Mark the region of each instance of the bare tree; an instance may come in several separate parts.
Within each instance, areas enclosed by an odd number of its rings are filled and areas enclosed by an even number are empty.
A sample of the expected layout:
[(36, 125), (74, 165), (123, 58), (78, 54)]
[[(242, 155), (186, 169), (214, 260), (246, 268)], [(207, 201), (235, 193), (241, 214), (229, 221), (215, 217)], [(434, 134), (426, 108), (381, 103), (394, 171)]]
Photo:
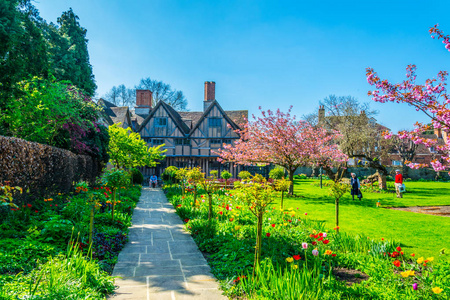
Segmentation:
[(104, 96), (105, 99), (118, 106), (130, 106), (134, 104), (135, 102), (135, 89), (131, 89), (122, 84), (122, 85), (117, 86), (113, 86), (109, 92)]
[[(378, 112), (370, 109), (369, 103), (360, 103), (354, 97), (348, 96), (339, 96), (331, 95), (320, 102), (321, 107), (317, 118), (309, 116), (309, 122), (314, 122), (318, 125), (326, 128), (340, 130), (341, 136), (337, 142), (341, 150), (351, 158), (365, 161), (366, 166), (376, 169), (380, 173), (379, 180), (380, 188), (385, 189), (388, 172), (386, 168), (381, 162), (383, 158), (387, 157), (390, 148), (390, 141), (383, 139), (381, 135), (384, 127), (376, 123), (374, 117)], [(331, 170), (325, 170), (328, 175), (332, 175)]]
[(104, 98), (108, 101), (114, 104), (115, 105), (119, 105), (119, 91), (117, 87), (115, 86), (113, 86), (110, 91), (106, 94), (105, 94)]
[(394, 135), (391, 140), (392, 140), (392, 149), (395, 153), (399, 155), (401, 160), (402, 166), (402, 172), (403, 176), (406, 176), (408, 167), (406, 166), (407, 162), (412, 162), (416, 154), (419, 144), (414, 143), (411, 139), (401, 139), (396, 135)]
[(136, 89), (147, 89), (152, 91), (153, 100), (156, 105), (159, 101), (163, 101), (168, 104), (172, 106), (176, 110), (182, 111), (186, 109), (187, 105), (187, 101), (183, 94), (183, 92), (172, 89), (170, 85), (165, 83), (161, 81), (154, 80), (149, 77), (142, 79)]

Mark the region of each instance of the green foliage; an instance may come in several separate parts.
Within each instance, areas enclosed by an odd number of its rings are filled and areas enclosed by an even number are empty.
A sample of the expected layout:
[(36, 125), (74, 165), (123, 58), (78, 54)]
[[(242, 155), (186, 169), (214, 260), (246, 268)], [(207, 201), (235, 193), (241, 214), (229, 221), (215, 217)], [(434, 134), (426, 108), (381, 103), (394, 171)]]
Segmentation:
[(247, 171), (241, 171), (240, 173), (239, 171), (238, 177), (243, 180), (245, 180), (251, 177), (251, 173)]
[(133, 168), (132, 170), (131, 168), (132, 183), (135, 184), (142, 184), (142, 183), (144, 179), (143, 175), (142, 175), (141, 171), (135, 168)]
[(13, 239), (0, 239), (0, 274), (6, 274), (4, 273), (15, 274), (22, 272), (28, 273), (37, 266), (37, 262), (46, 262), (49, 256), (57, 254), (57, 247), (49, 244), (34, 240), (24, 239)]
[(218, 177), (218, 171), (216, 170), (212, 170), (211, 169), (210, 174), (214, 179), (217, 179)]
[(222, 171), (221, 173), (221, 177), (226, 180), (230, 179), (232, 176), (232, 174), (230, 172), (226, 171)]
[[(177, 167), (173, 166), (168, 166), (161, 175), (161, 177), (165, 184), (173, 184), (177, 182), (177, 175), (178, 169)], [(182, 173), (178, 173), (179, 174), (181, 174)], [(183, 175), (179, 175), (181, 176)]]
[(102, 182), (104, 185), (113, 189), (119, 189), (119, 188), (128, 186), (130, 183), (130, 174), (124, 170), (120, 169), (116, 169), (112, 168), (113, 169), (106, 169), (103, 175), (102, 176)]
[(69, 150), (78, 154), (86, 154), (105, 162), (108, 160), (106, 150), (109, 140), (108, 135), (104, 127), (97, 123), (99, 109), (91, 100), (86, 98), (79, 90), (65, 82), (57, 82), (53, 79), (34, 77), (31, 79), (22, 81), (17, 84), (20, 95), (13, 100), (9, 101), (5, 108), (4, 113), (0, 115), (0, 122), (5, 129), (5, 134), (31, 141), (50, 145)]
[(114, 289), (114, 279), (101, 270), (99, 266), (94, 260), (88, 260), (78, 248), (69, 247), (65, 255), (61, 255), (50, 259), (27, 275), (21, 276), (14, 281), (6, 282), (0, 286), (0, 299), (32, 298), (39, 299), (103, 299), (107, 293), (111, 293)]
[(93, 96), (97, 88), (89, 59), (86, 35), (87, 30), (80, 26), (77, 15), (71, 9), (62, 13), (61, 17), (57, 20), (59, 27), (52, 24), (47, 27), (47, 36), (49, 40), (49, 45), (50, 63), (53, 75), (59, 80), (68, 80), (73, 84), (83, 90), (88, 96)]
[(284, 177), (285, 177), (285, 172), (284, 168), (278, 166), (269, 171), (269, 178), (276, 179), (274, 180), (281, 179)]
[(58, 216), (53, 218), (46, 222), (38, 237), (42, 241), (55, 244), (66, 244), (70, 239), (72, 235), (74, 226), (70, 221), (62, 219)]
[(133, 132), (129, 127), (125, 129), (120, 126), (120, 122), (109, 127), (110, 140), (108, 153), (109, 153), (112, 164), (119, 168), (129, 168), (145, 166), (152, 167), (156, 166), (158, 164), (157, 160), (161, 160), (165, 157), (161, 154), (165, 151), (160, 150), (163, 145), (160, 145), (156, 147), (148, 147), (146, 143), (137, 132)]

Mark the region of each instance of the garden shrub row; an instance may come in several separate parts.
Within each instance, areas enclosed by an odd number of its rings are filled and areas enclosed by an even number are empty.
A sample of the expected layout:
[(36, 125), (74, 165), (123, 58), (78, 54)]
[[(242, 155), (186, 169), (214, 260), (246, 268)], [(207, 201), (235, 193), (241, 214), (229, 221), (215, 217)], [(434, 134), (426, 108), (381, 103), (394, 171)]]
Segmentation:
[(24, 197), (30, 198), (36, 196), (45, 197), (57, 193), (69, 193), (73, 186), (73, 183), (82, 180), (93, 183), (101, 171), (101, 167), (98, 161), (94, 160), (91, 156), (83, 155), (76, 155), (70, 151), (17, 138), (0, 136), (0, 182), (4, 182), (9, 181), (11, 185), (23, 187), (24, 193)]

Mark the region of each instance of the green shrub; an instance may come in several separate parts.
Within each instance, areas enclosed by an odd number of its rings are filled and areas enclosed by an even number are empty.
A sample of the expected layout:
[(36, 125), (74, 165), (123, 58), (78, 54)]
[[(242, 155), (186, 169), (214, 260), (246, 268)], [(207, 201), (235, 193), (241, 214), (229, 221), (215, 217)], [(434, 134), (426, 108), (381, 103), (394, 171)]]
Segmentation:
[(142, 184), (144, 178), (140, 170), (135, 168), (133, 168), (132, 170), (131, 168), (131, 173), (132, 183), (135, 184)]
[(36, 240), (16, 239), (0, 239), (0, 274), (15, 274), (21, 272), (27, 273), (36, 267), (38, 261), (42, 262), (46, 262), (49, 256), (57, 254), (57, 247)]
[(178, 182), (178, 180), (176, 178), (176, 173), (178, 170), (179, 169), (174, 166), (168, 166), (161, 175), (161, 177), (165, 184), (173, 184)]
[(245, 180), (251, 177), (251, 173), (247, 171), (241, 171), (240, 173), (239, 171), (238, 177), (243, 180)]
[(41, 231), (41, 233), (38, 238), (43, 241), (55, 244), (61, 244), (59, 245), (66, 244), (70, 240), (74, 228), (74, 224), (68, 220), (61, 219), (59, 216), (55, 216), (55, 217), (45, 223), (44, 227)]
[(280, 167), (276, 166), (278, 167), (273, 168), (269, 173), (269, 178), (274, 179), (280, 179), (284, 177), (285, 176), (285, 172), (284, 168)]

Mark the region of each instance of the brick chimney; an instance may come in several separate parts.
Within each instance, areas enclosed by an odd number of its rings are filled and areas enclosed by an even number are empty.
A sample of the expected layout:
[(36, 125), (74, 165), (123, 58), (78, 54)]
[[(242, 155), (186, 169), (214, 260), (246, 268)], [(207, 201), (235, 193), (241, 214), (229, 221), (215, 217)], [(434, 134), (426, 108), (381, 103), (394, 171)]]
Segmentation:
[(443, 138), (442, 132), (441, 128), (434, 128), (434, 133), (437, 137), (438, 138), (440, 139)]
[(149, 90), (138, 90), (137, 88), (136, 93), (136, 102), (135, 113), (137, 114), (141, 114), (145, 115), (149, 114), (152, 107), (152, 92)]
[(204, 111), (208, 108), (211, 103), (215, 100), (215, 82), (213, 81), (205, 81), (204, 94)]
[(323, 105), (320, 105), (319, 108), (318, 117), (318, 121), (319, 125), (322, 125), (324, 123), (325, 119), (325, 110)]

